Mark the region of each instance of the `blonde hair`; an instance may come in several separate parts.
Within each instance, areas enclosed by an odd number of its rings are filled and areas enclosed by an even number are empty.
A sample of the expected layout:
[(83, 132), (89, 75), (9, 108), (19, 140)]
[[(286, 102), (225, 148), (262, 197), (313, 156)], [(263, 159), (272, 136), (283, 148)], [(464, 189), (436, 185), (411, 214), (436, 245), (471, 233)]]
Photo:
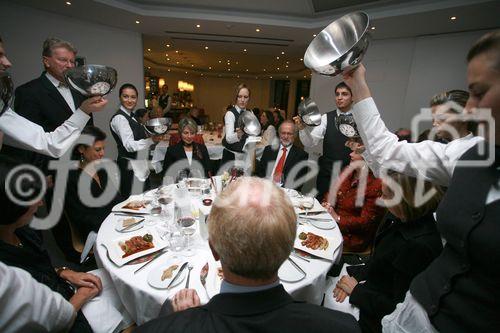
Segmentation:
[(209, 240), (213, 248), (219, 255), (224, 266), (233, 273), (243, 277), (254, 279), (268, 279), (274, 276), (283, 262), (289, 255), (292, 249), (296, 234), (296, 215), (292, 203), (282, 190), (275, 186), (271, 181), (254, 177), (242, 177), (228, 186), (215, 200), (208, 221)]
[(402, 193), (401, 201), (398, 205), (402, 210), (405, 217), (406, 221), (412, 221), (431, 213), (436, 210), (444, 194), (443, 188), (424, 180), (423, 193), (427, 193), (434, 190), (436, 192), (432, 196), (422, 203), (417, 202), (416, 197), (417, 178), (405, 175), (394, 171), (389, 171), (388, 176), (401, 187)]
[(235, 97), (235, 101), (237, 100), (239, 92), (243, 89), (247, 89), (248, 93), (249, 93), (249, 97), (251, 96), (251, 92), (247, 85), (243, 83), (240, 84), (236, 87), (235, 94), (236, 92)]
[(50, 57), (51, 56), (54, 49), (59, 48), (65, 48), (70, 51), (76, 55), (77, 53), (77, 49), (69, 42), (57, 38), (49, 37), (44, 41), (43, 45), (42, 56)]

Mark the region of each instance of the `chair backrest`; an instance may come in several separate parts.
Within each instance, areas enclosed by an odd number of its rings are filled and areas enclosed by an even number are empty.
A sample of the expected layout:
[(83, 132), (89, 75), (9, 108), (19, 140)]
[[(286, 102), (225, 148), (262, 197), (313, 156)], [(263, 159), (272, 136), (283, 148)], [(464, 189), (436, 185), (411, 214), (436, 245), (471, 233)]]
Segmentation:
[[(180, 137), (179, 133), (172, 133), (170, 136), (169, 142), (169, 146), (175, 145), (181, 141), (181, 137)], [(203, 135), (201, 134), (196, 134), (193, 140), (195, 142), (199, 144), (205, 144), (204, 142)]]

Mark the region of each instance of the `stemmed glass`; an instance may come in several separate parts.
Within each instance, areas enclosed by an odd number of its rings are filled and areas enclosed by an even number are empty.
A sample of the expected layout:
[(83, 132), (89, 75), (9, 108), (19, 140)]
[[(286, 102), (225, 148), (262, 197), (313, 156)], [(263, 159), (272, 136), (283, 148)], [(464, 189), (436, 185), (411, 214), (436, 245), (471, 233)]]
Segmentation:
[(195, 252), (190, 246), (190, 237), (196, 232), (196, 228), (195, 221), (196, 223), (196, 218), (193, 213), (190, 204), (176, 205), (175, 213), (176, 213), (175, 219), (178, 227), (182, 234), (186, 240), (186, 248), (184, 252), (184, 256), (193, 256)]
[(309, 210), (313, 208), (314, 206), (314, 197), (313, 197), (309, 195), (305, 195), (301, 200), (301, 204), (302, 206), (305, 210), (305, 216), (307, 220)]

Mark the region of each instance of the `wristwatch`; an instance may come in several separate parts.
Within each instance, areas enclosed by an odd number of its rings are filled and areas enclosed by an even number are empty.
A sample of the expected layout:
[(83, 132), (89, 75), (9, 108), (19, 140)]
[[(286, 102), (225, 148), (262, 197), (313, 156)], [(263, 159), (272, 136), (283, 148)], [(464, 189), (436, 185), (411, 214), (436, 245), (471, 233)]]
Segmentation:
[(60, 267), (59, 267), (55, 269), (57, 275), (60, 276), (61, 272), (65, 270), (69, 270), (71, 268), (64, 266)]

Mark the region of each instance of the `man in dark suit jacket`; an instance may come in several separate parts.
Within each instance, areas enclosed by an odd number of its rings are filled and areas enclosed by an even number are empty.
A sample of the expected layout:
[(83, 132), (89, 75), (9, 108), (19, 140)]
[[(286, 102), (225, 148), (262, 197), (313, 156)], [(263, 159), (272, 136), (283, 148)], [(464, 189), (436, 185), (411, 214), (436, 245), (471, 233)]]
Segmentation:
[[(272, 178), (275, 183), (280, 183), (284, 186), (290, 188), (293, 184), (294, 180), (304, 176), (307, 172), (307, 168), (300, 168), (300, 170), (293, 179), (288, 179), (291, 170), (300, 162), (308, 160), (308, 154), (303, 150), (293, 144), (295, 136), (295, 125), (293, 121), (287, 120), (280, 125), (278, 132), (279, 136), (279, 149), (273, 149), (273, 145), (268, 145), (265, 149), (256, 170), (256, 174), (260, 177)], [(295, 190), (301, 191), (301, 186), (294, 186)], [(283, 157), (284, 159), (284, 165), (281, 161)]]
[(294, 210), (285, 193), (275, 186), (270, 181), (254, 177), (243, 177), (231, 183), (215, 200), (208, 221), (209, 244), (215, 259), (220, 260), (224, 277), (219, 294), (215, 296), (204, 306), (199, 306), (200, 302), (195, 290), (183, 289), (176, 294), (171, 301), (175, 313), (165, 316), (161, 316), (137, 328), (135, 332), (244, 332), (283, 332), (290, 333), (316, 332), (360, 332), (358, 325), (353, 316), (314, 305), (294, 301), (279, 282), (278, 269), (291, 253), (296, 235), (296, 216)]
[[(44, 41), (42, 55), (45, 70), (40, 77), (26, 83), (17, 88), (15, 94), (15, 109), (18, 114), (39, 125), (47, 132), (53, 131), (72, 115), (80, 106), (85, 97), (70, 89), (65, 83), (63, 74), (66, 70), (74, 67), (76, 53), (76, 49), (68, 42), (54, 38), (49, 38)], [(39, 167), (46, 172), (49, 159), (38, 154), (31, 153), (10, 147), (8, 153), (15, 156), (22, 161), (31, 163)]]

